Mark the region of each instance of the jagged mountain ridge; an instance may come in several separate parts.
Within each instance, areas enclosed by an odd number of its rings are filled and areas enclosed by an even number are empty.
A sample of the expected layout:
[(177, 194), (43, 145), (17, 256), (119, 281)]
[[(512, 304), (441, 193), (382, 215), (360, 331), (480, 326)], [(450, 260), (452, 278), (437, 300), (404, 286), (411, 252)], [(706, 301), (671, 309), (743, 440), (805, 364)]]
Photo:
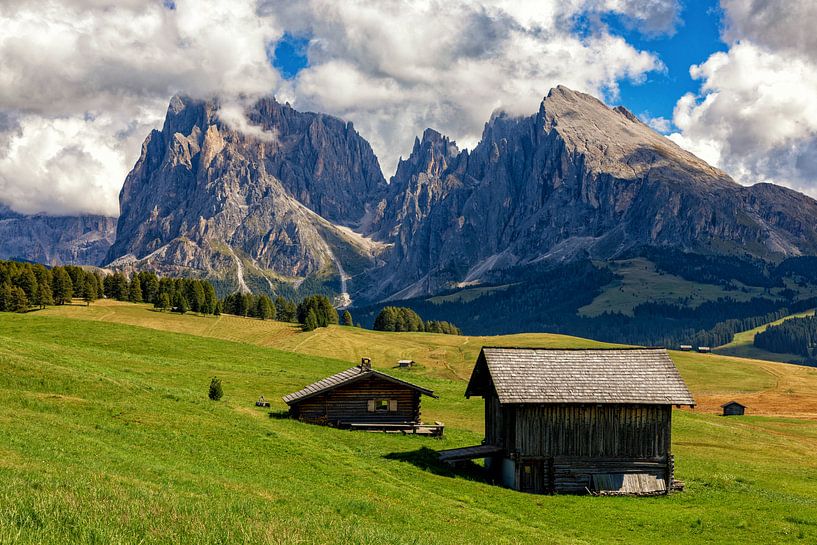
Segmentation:
[(43, 214), (27, 215), (17, 213), (0, 203), (0, 259), (11, 259), (37, 262), (53, 266), (75, 264), (100, 265), (104, 260), (109, 249), (115, 238), (116, 218), (95, 215), (79, 216), (48, 216)]
[(751, 256), (769, 260), (817, 252), (817, 202), (794, 191), (768, 184), (745, 187), (649, 128), (624, 108), (610, 108), (591, 96), (558, 86), (550, 92), (534, 115), (514, 117), (498, 111), (485, 125), (481, 142), (472, 150), (459, 150), (453, 141), (428, 128), (387, 185), (371, 148), (350, 124), (327, 115), (299, 112), (272, 99), (262, 99), (246, 112), (253, 132), (236, 131), (220, 119), (218, 102), (173, 97), (162, 131), (153, 131), (144, 143), (141, 157), (123, 185), (117, 239), (107, 255), (114, 267), (151, 268), (167, 274), (187, 274), (234, 279), (232, 288), (244, 286), (243, 273), (263, 279), (252, 288), (276, 291), (286, 284), (296, 287), (305, 279), (328, 279), (335, 291), (342, 291), (340, 277), (351, 277), (349, 290), (361, 301), (418, 297), (463, 285), (479, 284), (498, 271), (533, 263), (572, 261), (579, 258), (611, 259), (643, 246), (669, 247), (693, 252)]
[(492, 271), (544, 260), (562, 261), (585, 257), (608, 260), (643, 246), (672, 247), (690, 252), (747, 255), (767, 260), (817, 252), (817, 202), (795, 191), (765, 183), (747, 188), (649, 128), (624, 108), (609, 108), (596, 98), (560, 86), (550, 91), (535, 115), (515, 118), (499, 112), (486, 124), (481, 141), (472, 151), (459, 151), (447, 138), (428, 130), (407, 160), (400, 162), (384, 217), (396, 220), (380, 228), (394, 237), (395, 247), (386, 266), (376, 274), (383, 280), (376, 297), (408, 298), (432, 294), (444, 289), (479, 282)]
[(247, 113), (255, 132), (249, 135), (234, 129), (220, 119), (218, 102), (175, 97), (171, 101), (162, 131), (153, 131), (143, 145), (141, 156), (122, 187), (117, 240), (107, 256), (116, 267), (150, 268), (168, 274), (189, 274), (212, 277), (226, 276), (234, 278), (233, 288), (247, 289), (245, 274), (252, 273), (274, 292), (277, 281), (297, 285), (303, 278), (320, 274), (341, 275), (344, 270), (339, 255), (344, 256), (346, 268), (358, 271), (373, 264), (382, 246), (342, 226), (362, 228), (378, 214), (377, 206), (388, 188), (369, 144), (349, 124), (331, 116), (299, 112), (272, 99), (261, 99)]

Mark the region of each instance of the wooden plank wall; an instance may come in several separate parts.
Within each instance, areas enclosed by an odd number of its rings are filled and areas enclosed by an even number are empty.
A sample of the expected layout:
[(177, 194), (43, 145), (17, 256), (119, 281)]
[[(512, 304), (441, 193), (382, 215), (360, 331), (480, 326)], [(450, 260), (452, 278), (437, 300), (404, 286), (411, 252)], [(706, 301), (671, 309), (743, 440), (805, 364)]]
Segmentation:
[(666, 463), (666, 457), (670, 449), (671, 423), (671, 405), (543, 405), (506, 405), (503, 410), (509, 413), (503, 420), (514, 425), (504, 428), (505, 447), (510, 451), (515, 451), (521, 456), (548, 457), (560, 456), (598, 458), (624, 458), (662, 460)]
[(649, 461), (634, 459), (604, 460), (594, 459), (581, 459), (561, 457), (555, 457), (551, 463), (551, 473), (548, 477), (553, 491), (560, 493), (585, 493), (593, 488), (593, 474), (642, 474), (651, 475), (658, 479), (663, 480), (665, 488), (671, 485), (666, 461)]
[[(420, 392), (376, 377), (368, 379), (337, 388), (326, 393), (303, 401), (294, 406), (292, 412), (294, 416), (306, 421), (335, 423), (339, 422), (372, 423), (394, 423), (411, 422), (415, 423), (420, 421)], [(391, 399), (397, 401), (397, 412), (368, 412), (368, 402), (373, 399)]]
[(485, 397), (485, 443), (505, 448), (505, 436), (503, 433), (503, 410), (500, 404), (497, 396), (495, 394)]

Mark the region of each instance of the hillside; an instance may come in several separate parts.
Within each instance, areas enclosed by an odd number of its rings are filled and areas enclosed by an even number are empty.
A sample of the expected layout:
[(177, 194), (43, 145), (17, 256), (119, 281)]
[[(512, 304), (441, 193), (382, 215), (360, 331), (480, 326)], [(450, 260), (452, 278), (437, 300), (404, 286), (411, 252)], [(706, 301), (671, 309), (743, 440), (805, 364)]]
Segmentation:
[[(420, 365), (410, 371), (398, 371), (431, 378), (467, 380), (482, 346), (598, 347), (613, 346), (582, 338), (542, 333), (533, 333), (498, 336), (456, 336), (422, 333), (391, 333), (336, 326), (303, 333), (297, 325), (229, 316), (207, 317), (156, 312), (148, 306), (110, 301), (100, 301), (89, 307), (78, 305), (50, 307), (39, 315), (127, 324), (167, 331), (226, 340), (357, 363), (362, 356), (372, 357), (374, 366), (390, 370), (398, 359), (412, 358)], [(671, 351), (671, 356), (695, 395), (699, 412), (717, 413), (721, 404), (736, 396), (750, 406), (753, 414), (817, 417), (817, 399), (813, 394), (812, 386), (817, 386), (817, 369), (723, 356)]]
[(766, 330), (770, 326), (777, 325), (789, 319), (798, 317), (813, 316), (815, 313), (815, 309), (804, 312), (793, 314), (746, 331), (736, 334), (732, 342), (720, 346), (715, 349), (716, 353), (721, 354), (763, 360), (793, 363), (798, 363), (802, 361), (804, 357), (794, 354), (787, 354), (771, 352), (754, 346), (754, 338), (756, 334)]
[[(662, 498), (606, 498), (526, 495), (491, 486), (435, 465), (430, 450), (473, 444), (481, 438), (482, 402), (462, 398), (464, 383), (430, 376), (415, 377), (442, 397), (424, 402), (424, 418), (447, 423), (445, 439), (347, 432), (269, 417), (252, 403), (262, 393), (273, 402), (272, 412), (284, 409), (280, 395), (346, 366), (347, 362), (283, 352), (251, 344), (110, 323), (68, 319), (42, 313), (0, 315), (0, 537), (0, 542), (145, 543), (368, 543), (372, 544), (553, 543), (765, 543), (817, 539), (817, 490), (812, 479), (803, 479), (817, 469), (812, 453), (817, 446), (817, 420), (754, 416), (728, 419), (695, 411), (674, 411), (673, 445), (679, 477), (686, 482), (687, 491)], [(699, 356), (684, 354), (678, 362), (696, 393), (722, 388), (721, 364), (750, 392), (769, 388), (754, 362), (719, 357), (702, 364)], [(206, 399), (206, 387), (213, 374), (224, 379), (225, 398), (217, 404)], [(813, 392), (817, 376), (805, 373), (803, 381)], [(221, 329), (231, 321), (212, 319), (209, 323)], [(205, 321), (188, 315), (177, 322)], [(587, 511), (593, 511), (593, 524), (587, 524)]]

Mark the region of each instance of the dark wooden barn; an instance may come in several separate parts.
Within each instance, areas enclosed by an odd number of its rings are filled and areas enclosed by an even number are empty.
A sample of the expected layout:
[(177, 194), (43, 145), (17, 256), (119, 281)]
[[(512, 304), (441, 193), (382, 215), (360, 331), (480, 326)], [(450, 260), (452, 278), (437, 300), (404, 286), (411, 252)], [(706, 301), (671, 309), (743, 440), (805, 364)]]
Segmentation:
[(289, 406), (291, 416), (309, 422), (349, 428), (396, 430), (435, 434), (442, 433), (442, 424), (431, 426), (423, 425), (420, 419), (420, 405), (421, 395), (436, 397), (432, 391), (372, 369), (369, 360), (364, 358), (361, 364), (311, 384), (299, 391), (282, 397)]
[(720, 406), (723, 410), (723, 416), (741, 416), (745, 414), (746, 406), (734, 400)]
[(484, 347), (480, 353), (466, 391), (466, 397), (481, 396), (485, 401), (485, 438), (483, 445), (440, 452), (441, 460), (452, 462), (466, 459), (485, 458), (487, 467), (504, 486), (531, 493), (659, 494), (668, 492), (674, 481), (674, 463), (670, 448), (672, 405), (694, 405), (694, 400), (665, 349), (545, 349)]

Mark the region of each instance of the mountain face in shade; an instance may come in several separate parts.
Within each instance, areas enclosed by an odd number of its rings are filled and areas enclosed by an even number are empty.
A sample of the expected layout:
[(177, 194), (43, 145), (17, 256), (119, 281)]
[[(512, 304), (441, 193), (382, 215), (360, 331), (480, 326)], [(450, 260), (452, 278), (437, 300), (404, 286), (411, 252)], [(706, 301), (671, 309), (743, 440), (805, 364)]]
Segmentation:
[(162, 131), (152, 131), (143, 145), (141, 156), (123, 185), (116, 241), (106, 257), (114, 268), (150, 268), (165, 274), (189, 274), (221, 281), (220, 291), (243, 289), (293, 294), (326, 290), (361, 303), (424, 296), (488, 281), (502, 272), (586, 259), (613, 260), (648, 247), (717, 255), (746, 256), (767, 260), (817, 253), (817, 202), (797, 192), (769, 184), (743, 186), (646, 126), (624, 108), (610, 108), (589, 95), (558, 87), (550, 91), (534, 115), (517, 117), (498, 112), (486, 123), (480, 143), (471, 151), (461, 150), (448, 138), (428, 128), (387, 185), (369, 144), (347, 123), (327, 115), (299, 112), (272, 99), (261, 99), (246, 112), (250, 128), (239, 131), (223, 121), (219, 103), (173, 97)]
[(53, 265), (79, 264), (86, 265), (99, 265), (104, 261), (108, 250), (115, 238), (116, 219), (102, 216), (67, 216), (61, 217), (41, 215), (27, 215), (19, 214), (0, 204), (0, 259), (9, 259), (30, 261)]
[(172, 99), (162, 131), (152, 131), (143, 145), (141, 156), (125, 182), (120, 195), (121, 210), (117, 239), (107, 256), (114, 266), (154, 269), (167, 274), (190, 274), (215, 278), (223, 277), (229, 288), (278, 290), (286, 285), (297, 287), (307, 277), (340, 278), (336, 291), (345, 283), (346, 269), (356, 273), (374, 264), (375, 257), (385, 247), (363, 236), (382, 211), (379, 206), (388, 187), (369, 144), (347, 123), (326, 115), (299, 112), (272, 99), (261, 99), (247, 113), (253, 134), (234, 130), (219, 117), (220, 104), (176, 97)]
[(399, 164), (384, 217), (393, 221), (381, 227), (381, 234), (390, 236), (396, 244), (384, 268), (376, 274), (383, 279), (375, 297), (409, 298), (431, 294), (454, 287), (479, 283), (488, 273), (532, 263), (568, 261), (583, 257), (602, 260), (613, 259), (641, 247), (665, 247), (706, 254), (748, 255), (766, 260), (817, 252), (817, 202), (799, 193), (769, 183), (745, 187), (649, 128), (624, 108), (610, 108), (589, 95), (558, 87), (550, 91), (535, 115), (515, 118), (499, 112), (485, 126), (482, 139), (472, 152), (459, 152), (453, 142), (433, 131), (426, 131), (408, 159)]

